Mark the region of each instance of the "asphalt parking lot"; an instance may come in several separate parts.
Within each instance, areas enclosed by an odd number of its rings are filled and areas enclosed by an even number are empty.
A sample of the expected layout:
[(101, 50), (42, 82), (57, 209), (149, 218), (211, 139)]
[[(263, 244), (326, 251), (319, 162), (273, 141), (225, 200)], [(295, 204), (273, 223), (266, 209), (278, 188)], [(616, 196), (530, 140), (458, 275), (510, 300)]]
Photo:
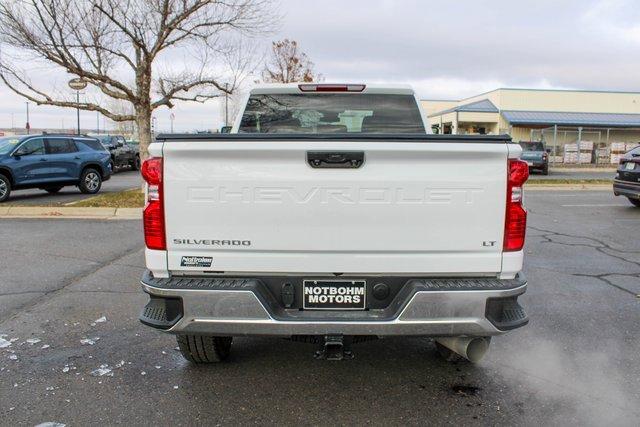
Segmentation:
[[(78, 188), (74, 186), (69, 186), (63, 188), (58, 194), (50, 194), (45, 191), (37, 189), (21, 190), (13, 192), (10, 199), (2, 205), (39, 206), (61, 206), (68, 205), (81, 200), (95, 196), (93, 195), (82, 194)], [(104, 182), (99, 194), (122, 191), (142, 186), (142, 178), (139, 172), (126, 169), (124, 169), (112, 175), (111, 179)]]
[(386, 339), (355, 345), (355, 360), (338, 362), (314, 361), (313, 346), (276, 339), (235, 339), (230, 362), (210, 367), (192, 367), (183, 360), (172, 337), (142, 326), (136, 318), (146, 299), (137, 285), (144, 265), (139, 221), (41, 220), (4, 219), (0, 266), (0, 397), (0, 425), (34, 425), (44, 422), (60, 422), (69, 426), (92, 424), (166, 425), (227, 424), (310, 424), (553, 425), (636, 425), (640, 412), (640, 341), (637, 336), (640, 316), (640, 210), (607, 191), (531, 191), (525, 196), (530, 213), (525, 272), (529, 280), (529, 291), (521, 299), (531, 319), (529, 326), (494, 339), (489, 355), (478, 365), (448, 364), (439, 359), (429, 339)]

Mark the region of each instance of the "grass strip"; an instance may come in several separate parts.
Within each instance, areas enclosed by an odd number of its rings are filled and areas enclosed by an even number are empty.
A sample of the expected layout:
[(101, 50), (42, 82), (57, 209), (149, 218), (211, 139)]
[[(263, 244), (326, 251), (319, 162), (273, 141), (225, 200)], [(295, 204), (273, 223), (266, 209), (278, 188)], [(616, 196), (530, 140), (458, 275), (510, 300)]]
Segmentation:
[(71, 205), (74, 207), (100, 207), (123, 208), (139, 208), (144, 207), (144, 193), (139, 189), (134, 189), (118, 192), (101, 194), (101, 195), (80, 201)]

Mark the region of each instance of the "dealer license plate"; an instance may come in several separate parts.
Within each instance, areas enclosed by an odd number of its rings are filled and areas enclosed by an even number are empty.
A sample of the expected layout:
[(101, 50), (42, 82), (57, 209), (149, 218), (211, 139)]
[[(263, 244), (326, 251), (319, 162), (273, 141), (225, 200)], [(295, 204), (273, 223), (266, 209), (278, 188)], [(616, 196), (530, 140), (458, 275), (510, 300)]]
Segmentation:
[(303, 308), (317, 310), (364, 310), (366, 306), (365, 304), (366, 292), (366, 281), (362, 280), (351, 281), (341, 280), (303, 280)]
[(626, 170), (634, 170), (636, 165), (636, 163), (632, 162), (626, 162), (624, 168)]

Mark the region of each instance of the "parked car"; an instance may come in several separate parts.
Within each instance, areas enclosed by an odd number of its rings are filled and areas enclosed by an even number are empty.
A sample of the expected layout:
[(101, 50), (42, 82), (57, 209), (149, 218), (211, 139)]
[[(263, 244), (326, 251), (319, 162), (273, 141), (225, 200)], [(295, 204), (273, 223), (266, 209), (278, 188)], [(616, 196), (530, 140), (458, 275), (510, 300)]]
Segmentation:
[(15, 136), (0, 138), (0, 202), (6, 201), (12, 191), (31, 188), (39, 188), (50, 193), (56, 193), (66, 186), (77, 186), (81, 192), (88, 194), (96, 194), (100, 189), (103, 181), (107, 180), (111, 177), (110, 155), (97, 139), (83, 136), (69, 135), (56, 135), (45, 134), (41, 135)]
[(519, 143), (522, 148), (522, 152), (521, 159), (527, 163), (531, 171), (535, 170), (539, 171), (544, 175), (548, 175), (549, 171), (549, 152), (545, 147), (544, 142), (534, 141), (522, 141)]
[(135, 148), (128, 144), (123, 136), (119, 135), (93, 135), (110, 151), (112, 168), (115, 172), (118, 168), (129, 167), (133, 170), (140, 170), (140, 158), (138, 149)]
[(637, 147), (624, 155), (620, 162), (614, 181), (613, 188), (615, 196), (625, 196), (635, 207), (640, 207), (640, 147)]
[(522, 149), (506, 135), (428, 135), (414, 90), (406, 86), (313, 84), (259, 85), (252, 90), (238, 122), (229, 134), (159, 135), (149, 149), (151, 157), (142, 166), (147, 202), (143, 212), (147, 269), (140, 283), (150, 298), (139, 319), (146, 325), (175, 334), (182, 356), (194, 363), (213, 363), (227, 358), (234, 336), (280, 336), (317, 344), (316, 357), (331, 359), (351, 357), (351, 344), (379, 336), (433, 336), (442, 355), (448, 360), (460, 357), (477, 362), (488, 348), (491, 337), (525, 325), (529, 319), (517, 299), (528, 287), (522, 270), (527, 212), (523, 205), (523, 185), (528, 176), (528, 165), (519, 159)]

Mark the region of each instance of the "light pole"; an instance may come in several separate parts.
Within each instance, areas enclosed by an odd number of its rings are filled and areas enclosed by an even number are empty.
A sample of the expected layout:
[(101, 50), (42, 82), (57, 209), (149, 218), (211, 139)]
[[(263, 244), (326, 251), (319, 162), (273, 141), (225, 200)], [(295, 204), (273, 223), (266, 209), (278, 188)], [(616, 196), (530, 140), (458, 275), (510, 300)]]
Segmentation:
[(229, 126), (228, 125), (228, 83), (225, 83), (225, 127)]
[(81, 78), (74, 78), (69, 81), (68, 84), (71, 89), (76, 91), (76, 95), (77, 95), (76, 99), (77, 115), (77, 134), (80, 135), (80, 116), (79, 99), (80, 91), (87, 87), (87, 82)]
[(30, 129), (29, 112), (29, 102), (26, 102), (26, 114), (27, 118), (26, 123), (26, 129), (28, 135), (30, 133)]

